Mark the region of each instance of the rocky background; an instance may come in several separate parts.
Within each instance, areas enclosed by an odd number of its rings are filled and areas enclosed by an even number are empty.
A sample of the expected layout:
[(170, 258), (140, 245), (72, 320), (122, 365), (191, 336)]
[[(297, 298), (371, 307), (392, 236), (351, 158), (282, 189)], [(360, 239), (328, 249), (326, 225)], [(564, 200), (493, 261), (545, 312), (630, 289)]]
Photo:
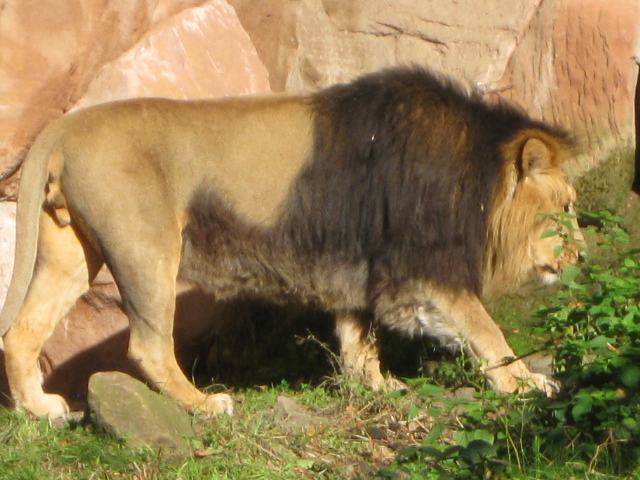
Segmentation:
[[(581, 208), (623, 210), (634, 180), (638, 119), (638, 64), (640, 60), (640, 0), (489, 0), (482, 2), (471, 0), (187, 0), (38, 0), (0, 0), (0, 198), (6, 201), (0, 203), (0, 304), (10, 276), (15, 224), (15, 199), (21, 164), (32, 141), (46, 124), (68, 111), (100, 102), (142, 96), (201, 98), (252, 93), (312, 91), (386, 66), (415, 63), (446, 72), (485, 93), (489, 101), (505, 100), (518, 103), (534, 117), (561, 125), (574, 133), (582, 153), (568, 168), (581, 196)], [(128, 368), (124, 360), (127, 321), (119, 309), (117, 292), (105, 274), (92, 293), (82, 300), (60, 326), (43, 354), (43, 368), (50, 387), (70, 397), (85, 394), (87, 374), (99, 369)], [(186, 289), (182, 294), (177, 327), (184, 364), (192, 363), (215, 308), (209, 299)]]

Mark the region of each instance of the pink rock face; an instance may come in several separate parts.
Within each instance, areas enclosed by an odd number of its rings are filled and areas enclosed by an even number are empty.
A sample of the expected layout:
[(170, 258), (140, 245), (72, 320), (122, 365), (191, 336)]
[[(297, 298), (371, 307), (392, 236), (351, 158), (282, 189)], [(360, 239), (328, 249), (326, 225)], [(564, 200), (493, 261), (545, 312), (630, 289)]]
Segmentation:
[[(566, 126), (584, 139), (583, 145), (590, 149), (610, 148), (628, 144), (633, 138), (634, 120), (633, 101), (638, 70), (633, 59), (640, 27), (640, 6), (638, 0), (566, 0), (513, 2), (508, 0), (442, 2), (434, 0), (419, 2), (391, 2), (387, 0), (333, 0), (288, 2), (281, 0), (229, 0), (235, 8), (270, 73), (273, 90), (300, 91), (321, 88), (336, 82), (348, 80), (361, 73), (392, 65), (414, 63), (435, 68), (521, 104), (533, 116)], [(601, 152), (591, 152), (592, 160)]]
[[(571, 179), (579, 180), (592, 170), (601, 167), (608, 175), (596, 172), (581, 184), (584, 203), (580, 206), (592, 209), (621, 208), (632, 182), (635, 127), (634, 101), (639, 70), (633, 58), (640, 47), (640, 2), (636, 0), (577, 0), (525, 1), (493, 0), (489, 2), (462, 0), (445, 2), (434, 0), (418, 2), (379, 0), (301, 0), (294, 2), (279, 0), (229, 0), (236, 8), (241, 21), (253, 40), (269, 72), (273, 90), (297, 91), (321, 88), (333, 83), (346, 81), (363, 72), (399, 64), (426, 65), (484, 90), (491, 101), (507, 99), (518, 104), (535, 118), (560, 125), (575, 135), (581, 154), (568, 168)], [(595, 178), (596, 184), (586, 185)]]
[[(165, 0), (153, 2), (142, 0), (93, 2), (88, 0), (44, 0), (36, 2), (10, 0), (3, 3), (0, 13), (0, 134), (0, 176), (4, 177), (17, 170), (34, 138), (45, 125), (71, 107), (84, 93), (100, 67), (107, 62), (112, 61), (138, 41), (150, 27), (181, 10), (204, 2), (200, 0)], [(0, 189), (0, 197), (14, 197), (17, 181), (16, 177), (13, 182), (4, 182)]]
[(271, 76), (273, 90), (306, 91), (324, 87), (334, 83), (347, 81), (360, 74), (393, 65), (413, 63), (427, 65), (473, 82), (490, 82), (499, 78), (517, 42), (522, 29), (537, 10), (541, 0), (477, 2), (473, 0), (448, 1), (426, 0), (420, 2), (379, 0), (302, 0), (294, 2), (279, 0), (228, 0), (236, 9), (242, 23), (254, 42)]
[(634, 52), (637, 36), (640, 32), (640, 3), (636, 0), (623, 0), (616, 2), (604, 0), (558, 0), (550, 3), (544, 3), (526, 31), (507, 68), (501, 82), (506, 88), (504, 96), (520, 103), (534, 116), (563, 125), (571, 131), (586, 150), (585, 154), (572, 169), (577, 174), (595, 166), (613, 150), (620, 148), (630, 148), (634, 138), (634, 103), (637, 68), (634, 64)]
[(155, 26), (132, 48), (116, 60), (104, 66), (98, 73), (85, 95), (78, 103), (76, 108), (118, 99), (152, 96), (187, 99), (266, 92), (270, 91), (267, 71), (262, 64), (252, 43), (240, 24), (233, 9), (224, 0), (212, 0), (199, 7), (186, 10)]

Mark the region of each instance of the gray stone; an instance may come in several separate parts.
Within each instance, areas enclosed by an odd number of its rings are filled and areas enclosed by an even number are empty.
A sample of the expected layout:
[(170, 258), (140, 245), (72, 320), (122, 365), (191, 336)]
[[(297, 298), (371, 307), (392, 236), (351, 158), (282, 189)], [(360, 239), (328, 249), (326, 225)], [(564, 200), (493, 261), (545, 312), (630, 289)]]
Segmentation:
[(555, 373), (553, 362), (553, 356), (549, 354), (545, 353), (535, 353), (523, 358), (524, 363), (529, 367), (531, 371), (551, 376)]
[(327, 418), (311, 414), (307, 409), (299, 404), (294, 400), (285, 396), (279, 396), (274, 407), (274, 419), (278, 424), (297, 428), (303, 428), (309, 426), (314, 426), (328, 423)]
[(190, 416), (171, 399), (152, 391), (141, 382), (121, 372), (100, 372), (91, 376), (89, 380), (88, 399), (89, 413), (96, 426), (115, 438), (124, 441), (133, 448), (147, 447), (159, 451), (162, 455), (175, 456), (192, 456), (192, 451), (188, 439), (194, 436)]

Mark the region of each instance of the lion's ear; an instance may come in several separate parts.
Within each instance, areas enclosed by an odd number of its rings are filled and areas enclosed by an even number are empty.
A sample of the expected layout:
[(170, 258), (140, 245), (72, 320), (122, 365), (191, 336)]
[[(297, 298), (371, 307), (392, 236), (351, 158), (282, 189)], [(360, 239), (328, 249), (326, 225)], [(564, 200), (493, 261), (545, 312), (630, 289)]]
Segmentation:
[(527, 139), (522, 149), (520, 158), (521, 166), (521, 170), (523, 178), (535, 176), (554, 166), (554, 154), (548, 145), (543, 140), (534, 137)]

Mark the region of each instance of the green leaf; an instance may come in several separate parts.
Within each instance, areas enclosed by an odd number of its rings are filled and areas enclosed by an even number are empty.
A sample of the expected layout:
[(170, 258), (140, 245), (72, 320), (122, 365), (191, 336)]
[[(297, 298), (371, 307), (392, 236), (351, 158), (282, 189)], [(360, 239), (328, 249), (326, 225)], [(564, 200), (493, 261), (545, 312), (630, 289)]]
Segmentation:
[(446, 426), (442, 423), (436, 423), (432, 428), (423, 440), (422, 445), (431, 445), (437, 442), (440, 438), (442, 434), (446, 429)]
[(481, 440), (490, 444), (493, 444), (495, 436), (490, 432), (486, 430), (480, 429), (476, 429), (474, 430), (464, 430), (458, 431), (453, 434), (453, 437), (457, 444), (461, 446), (466, 447), (472, 442), (476, 440)]
[(573, 230), (573, 225), (571, 221), (570, 220), (566, 220), (556, 219), (556, 220), (559, 224), (563, 226), (568, 230), (570, 231)]
[(426, 383), (418, 388), (417, 392), (419, 395), (431, 398), (436, 397), (436, 398), (441, 397), (444, 393), (444, 389), (438, 386)]
[(453, 458), (459, 454), (459, 452), (463, 450), (463, 447), (459, 445), (455, 445), (450, 447), (449, 447), (442, 452), (441, 455), (441, 460), (444, 460), (449, 458)]
[(387, 397), (391, 399), (395, 399), (400, 398), (406, 395), (406, 392), (402, 390), (396, 390), (387, 394)]
[(548, 238), (559, 235), (558, 231), (554, 229), (547, 229), (542, 233), (541, 238)]
[(598, 349), (608, 349), (611, 345), (615, 343), (615, 339), (602, 335), (593, 338), (586, 344), (587, 348)]
[(628, 430), (634, 433), (636, 433), (640, 430), (640, 426), (637, 421), (633, 418), (629, 418), (622, 419), (622, 425)]
[(396, 455), (396, 461), (399, 463), (404, 463), (413, 461), (418, 459), (419, 455), (417, 447), (413, 446), (409, 446), (411, 447), (406, 447), (399, 450)]
[(438, 461), (439, 461), (443, 458), (443, 454), (442, 450), (439, 449), (431, 446), (424, 446), (420, 447), (419, 452), (424, 456), (430, 457)]
[(577, 396), (577, 402), (573, 407), (571, 411), (574, 420), (578, 421), (585, 415), (591, 412), (593, 404), (593, 400), (591, 396), (587, 394)]
[(407, 421), (412, 421), (420, 415), (421, 409), (420, 407), (414, 404), (413, 403), (410, 407), (407, 419), (409, 420)]
[(563, 284), (568, 285), (573, 283), (575, 279), (579, 276), (581, 272), (580, 268), (574, 265), (569, 265), (562, 271), (561, 280)]
[(556, 245), (558, 246), (554, 247), (554, 257), (557, 258), (559, 257), (565, 252), (566, 248), (564, 245)]
[(486, 441), (477, 439), (470, 442), (467, 447), (469, 450), (473, 450), (480, 454), (482, 457), (489, 458), (497, 456), (497, 450), (493, 444)]
[(427, 407), (427, 412), (430, 416), (434, 417), (438, 417), (443, 414), (443, 409), (438, 407), (429, 407), (428, 409)]
[(640, 366), (636, 365), (627, 365), (621, 370), (620, 378), (623, 384), (630, 388), (636, 388), (640, 383)]

